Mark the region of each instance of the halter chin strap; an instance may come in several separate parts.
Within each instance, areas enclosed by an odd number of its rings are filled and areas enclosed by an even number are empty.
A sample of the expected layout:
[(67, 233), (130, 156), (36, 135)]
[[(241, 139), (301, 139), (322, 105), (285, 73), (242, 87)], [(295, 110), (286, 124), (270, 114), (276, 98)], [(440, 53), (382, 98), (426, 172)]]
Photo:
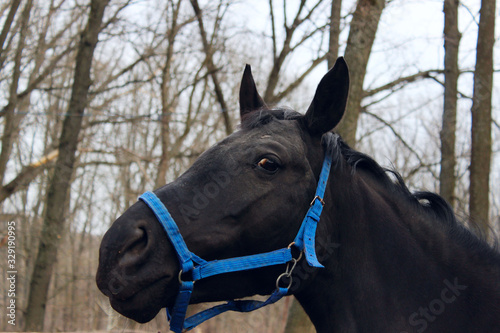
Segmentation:
[[(323, 198), (331, 166), (331, 156), (327, 151), (323, 165), (315, 196), (305, 217), (295, 239), (288, 247), (265, 253), (220, 260), (206, 261), (189, 251), (175, 222), (165, 206), (153, 192), (146, 192), (138, 198), (145, 202), (151, 209), (166, 232), (168, 237), (176, 251), (180, 266), (179, 279), (180, 285), (179, 292), (174, 305), (171, 309), (167, 309), (167, 315), (170, 321), (170, 328), (172, 332), (179, 333), (192, 329), (201, 323), (221, 313), (228, 311), (249, 312), (270, 304), (274, 303), (287, 294), (292, 283), (291, 274), (296, 264), (304, 251), (306, 260), (311, 267), (324, 267), (318, 260), (315, 249), (315, 234), (324, 204)], [(216, 306), (185, 319), (186, 313), (194, 286), (195, 281), (212, 276), (227, 273), (254, 269), (281, 264), (288, 264), (285, 272), (277, 278), (275, 290), (266, 301), (242, 300), (231, 300), (224, 304)], [(182, 273), (191, 273), (192, 280), (188, 281), (182, 280)], [(300, 251), (300, 256), (294, 259), (292, 255), (292, 246)], [(289, 279), (288, 287), (280, 287), (280, 282), (285, 277)]]

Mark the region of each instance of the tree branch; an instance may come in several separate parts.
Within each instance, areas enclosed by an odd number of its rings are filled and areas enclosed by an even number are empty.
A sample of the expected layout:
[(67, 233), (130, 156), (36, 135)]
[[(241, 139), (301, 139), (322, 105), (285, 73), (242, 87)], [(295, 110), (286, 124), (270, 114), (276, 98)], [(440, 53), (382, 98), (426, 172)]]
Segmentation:
[(321, 63), (326, 59), (327, 55), (328, 54), (324, 54), (324, 55), (320, 57), (315, 59), (304, 73), (292, 83), (282, 91), (275, 96), (275, 101), (279, 101), (286, 97), (287, 96), (302, 83), (307, 76)]
[(224, 121), (226, 132), (229, 136), (233, 131), (227, 105), (215, 70), (216, 67), (213, 61), (213, 51), (211, 45), (209, 45), (207, 35), (204, 26), (202, 13), (197, 0), (190, 0), (191, 4), (197, 18), (202, 42), (204, 50), (206, 57), (205, 64), (208, 71), (212, 73), (211, 76), (217, 100), (220, 105), (222, 114)]
[(10, 182), (4, 186), (0, 188), (0, 204), (6, 199), (16, 192), (26, 187), (32, 181), (44, 170), (53, 164), (52, 162), (56, 159), (59, 154), (59, 150), (55, 150), (44, 156), (37, 161), (30, 164), (22, 169), (16, 177)]
[(425, 166), (426, 166), (427, 170), (437, 179), (438, 177), (432, 169), (422, 160), (417, 152), (412, 148), (410, 144), (408, 144), (400, 134), (396, 131), (392, 125), (382, 118), (375, 114), (370, 112), (365, 109), (363, 109), (363, 113), (364, 113), (374, 118), (378, 121), (382, 123), (387, 127), (390, 129), (390, 130), (403, 145), (416, 157), (419, 162), (420, 165)]
[(434, 77), (430, 74), (443, 74), (444, 70), (435, 69), (431, 70), (423, 71), (407, 76), (399, 78), (380, 87), (365, 91), (363, 98), (366, 97), (372, 96), (383, 91), (397, 89), (402, 85), (414, 82), (418, 80), (427, 78), (434, 79)]

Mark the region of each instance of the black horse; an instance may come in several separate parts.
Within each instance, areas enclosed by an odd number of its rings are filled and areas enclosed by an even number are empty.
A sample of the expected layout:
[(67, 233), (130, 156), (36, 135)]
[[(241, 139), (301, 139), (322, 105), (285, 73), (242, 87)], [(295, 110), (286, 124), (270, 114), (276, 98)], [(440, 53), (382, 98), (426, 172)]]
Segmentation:
[[(240, 92), (241, 128), (202, 154), (189, 170), (175, 181), (155, 191), (159, 199), (168, 207), (189, 249), (206, 260), (222, 259), (261, 253), (286, 247), (295, 237), (314, 194), (326, 151), (334, 157), (324, 200), (324, 209), (317, 227), (315, 249), (323, 268), (310, 267), (303, 258), (292, 273), (293, 283), (289, 293), (296, 297), (320, 332), (500, 332), (500, 254), (458, 223), (449, 205), (438, 195), (426, 192), (410, 193), (398, 175), (382, 168), (371, 158), (348, 147), (339, 136), (330, 132), (340, 122), (345, 109), (349, 83), (347, 64), (340, 57), (335, 66), (321, 81), (311, 104), (305, 115), (286, 109), (268, 108), (257, 92), (249, 67), (245, 70)], [(154, 318), (161, 308), (173, 306), (179, 287), (179, 265), (174, 248), (151, 210), (139, 200), (116, 220), (102, 240), (96, 283), (118, 312), (139, 322), (146, 322)], [(284, 270), (284, 265), (218, 275), (197, 282), (190, 303), (230, 300), (257, 294), (270, 294), (275, 288), (277, 278)]]

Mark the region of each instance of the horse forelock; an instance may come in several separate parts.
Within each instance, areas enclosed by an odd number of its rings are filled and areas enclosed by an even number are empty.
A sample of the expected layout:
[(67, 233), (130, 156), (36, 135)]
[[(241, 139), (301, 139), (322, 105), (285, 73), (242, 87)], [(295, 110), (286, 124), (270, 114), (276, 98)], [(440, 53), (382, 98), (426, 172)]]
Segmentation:
[(241, 120), (240, 128), (248, 130), (258, 128), (269, 123), (274, 120), (297, 120), (303, 118), (303, 115), (298, 112), (291, 109), (284, 108), (270, 109), (266, 108), (262, 108), (253, 112), (245, 114)]

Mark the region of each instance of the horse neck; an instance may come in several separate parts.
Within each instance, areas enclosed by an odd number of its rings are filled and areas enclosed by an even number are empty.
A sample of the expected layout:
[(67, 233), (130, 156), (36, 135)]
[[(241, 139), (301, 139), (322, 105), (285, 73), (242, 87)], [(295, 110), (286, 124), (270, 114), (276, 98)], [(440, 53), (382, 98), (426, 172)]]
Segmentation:
[[(477, 255), (450, 239), (449, 230), (426, 214), (422, 214), (408, 199), (393, 191), (368, 172), (361, 170), (353, 174), (344, 167), (344, 176), (333, 174), (325, 199), (327, 203), (318, 228), (318, 244), (337, 244), (323, 263), (326, 268), (318, 272), (313, 282), (296, 295), (319, 332), (354, 331), (388, 331), (389, 326), (401, 330), (415, 331), (415, 326), (409, 326), (409, 316), (434, 299), (440, 299), (444, 289), (448, 290), (443, 295), (457, 298), (472, 290), (472, 286), (478, 284), (500, 296), (500, 268), (498, 258), (477, 263)], [(488, 271), (487, 278), (482, 277), (481, 271)], [(495, 304), (500, 309), (500, 297)], [(498, 265), (491, 269), (491, 261)], [(478, 302), (485, 301), (478, 298)]]

